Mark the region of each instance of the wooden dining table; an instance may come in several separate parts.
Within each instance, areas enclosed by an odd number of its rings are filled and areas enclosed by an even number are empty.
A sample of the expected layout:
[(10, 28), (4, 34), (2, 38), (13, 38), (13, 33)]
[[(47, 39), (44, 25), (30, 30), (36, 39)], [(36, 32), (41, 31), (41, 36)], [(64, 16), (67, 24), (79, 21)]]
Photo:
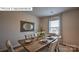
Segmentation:
[(32, 39), (31, 38), (32, 41), (28, 43), (25, 42), (26, 39), (21, 39), (23, 40), (18, 40), (19, 44), (24, 47), (25, 50), (31, 52), (36, 52), (40, 50), (49, 45), (51, 45), (49, 44), (55, 40), (53, 39), (46, 39), (46, 42), (43, 42), (41, 41), (45, 39), (34, 39), (36, 40)]

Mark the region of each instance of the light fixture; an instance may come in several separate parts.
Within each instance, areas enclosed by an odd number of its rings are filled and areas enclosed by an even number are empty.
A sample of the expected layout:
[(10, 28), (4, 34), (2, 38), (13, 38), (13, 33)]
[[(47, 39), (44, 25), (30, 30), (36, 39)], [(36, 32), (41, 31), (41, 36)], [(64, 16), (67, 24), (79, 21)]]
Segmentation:
[(53, 13), (53, 11), (49, 12), (52, 13)]

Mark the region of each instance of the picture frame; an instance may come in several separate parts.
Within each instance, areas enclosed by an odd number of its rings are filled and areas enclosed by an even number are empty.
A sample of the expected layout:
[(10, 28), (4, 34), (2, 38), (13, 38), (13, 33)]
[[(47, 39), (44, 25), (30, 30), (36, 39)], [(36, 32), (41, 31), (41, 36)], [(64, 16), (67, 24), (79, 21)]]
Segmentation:
[(20, 32), (32, 31), (34, 31), (34, 23), (33, 22), (21, 21), (20, 22)]

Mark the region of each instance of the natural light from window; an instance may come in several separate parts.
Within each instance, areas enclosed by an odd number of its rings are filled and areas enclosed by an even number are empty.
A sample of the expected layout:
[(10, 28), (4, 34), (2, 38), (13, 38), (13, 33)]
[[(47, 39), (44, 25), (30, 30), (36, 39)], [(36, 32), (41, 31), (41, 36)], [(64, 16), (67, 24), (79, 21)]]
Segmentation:
[(49, 21), (49, 33), (54, 33), (59, 34), (59, 33), (60, 21), (58, 20), (52, 20), (54, 21)]

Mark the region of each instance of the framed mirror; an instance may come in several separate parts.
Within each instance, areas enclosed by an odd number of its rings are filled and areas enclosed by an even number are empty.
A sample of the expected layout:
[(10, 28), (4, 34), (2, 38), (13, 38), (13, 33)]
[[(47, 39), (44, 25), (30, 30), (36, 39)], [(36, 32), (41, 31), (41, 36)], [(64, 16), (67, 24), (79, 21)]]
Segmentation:
[(23, 32), (30, 31), (34, 31), (34, 23), (30, 22), (22, 21), (20, 21), (20, 31)]

